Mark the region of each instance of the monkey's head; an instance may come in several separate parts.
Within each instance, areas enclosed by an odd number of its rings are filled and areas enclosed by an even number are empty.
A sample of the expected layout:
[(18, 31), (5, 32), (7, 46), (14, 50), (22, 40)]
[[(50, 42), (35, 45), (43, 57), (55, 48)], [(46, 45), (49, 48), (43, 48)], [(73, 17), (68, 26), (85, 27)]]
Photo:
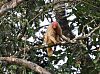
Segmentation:
[(56, 21), (51, 23), (53, 24), (52, 25), (53, 29), (56, 29), (58, 26), (58, 22)]

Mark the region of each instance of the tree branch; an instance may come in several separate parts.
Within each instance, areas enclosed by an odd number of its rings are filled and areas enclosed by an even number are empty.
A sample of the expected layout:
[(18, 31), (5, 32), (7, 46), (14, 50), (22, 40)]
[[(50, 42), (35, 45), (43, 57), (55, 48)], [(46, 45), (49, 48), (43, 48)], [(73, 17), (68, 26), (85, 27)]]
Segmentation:
[(0, 57), (0, 60), (3, 61), (7, 61), (7, 62), (16, 64), (25, 66), (25, 67), (29, 68), (34, 71), (38, 72), (40, 74), (52, 74), (45, 69), (36, 64), (26, 60), (17, 58), (9, 57)]
[(90, 36), (92, 35), (90, 34), (92, 34), (97, 30), (100, 28), (100, 25), (99, 23), (99, 26), (98, 26), (95, 28), (89, 33), (87, 35), (78, 37), (71, 40), (69, 39), (71, 38), (67, 38), (63, 36), (63, 39), (67, 42), (62, 42), (57, 44), (49, 45), (44, 45), (34, 46), (34, 48), (36, 48), (41, 49), (50, 47), (58, 45), (65, 45), (70, 43), (71, 44), (76, 44), (78, 42), (76, 41), (80, 42), (77, 40), (81, 40)]
[(74, 40), (80, 40), (88, 37), (91, 36), (92, 32), (93, 33), (100, 28), (100, 25), (99, 23), (99, 26), (98, 26), (95, 28), (89, 33), (87, 35), (78, 37), (73, 39)]
[(1, 6), (0, 11), (0, 16), (1, 16), (9, 10), (14, 8), (24, 0), (10, 0), (12, 1), (8, 2)]

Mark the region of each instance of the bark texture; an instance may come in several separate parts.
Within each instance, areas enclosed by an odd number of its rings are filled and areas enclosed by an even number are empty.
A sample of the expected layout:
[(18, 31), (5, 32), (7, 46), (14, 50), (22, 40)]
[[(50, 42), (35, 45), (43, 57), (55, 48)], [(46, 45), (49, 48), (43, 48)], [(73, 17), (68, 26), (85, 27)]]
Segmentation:
[(4, 15), (7, 11), (14, 8), (24, 0), (12, 0), (6, 3), (1, 6), (0, 7), (0, 16)]
[(9, 57), (0, 57), (0, 60), (3, 61), (7, 61), (7, 62), (12, 64), (12, 63), (25, 66), (26, 67), (34, 71), (35, 71), (40, 74), (52, 74), (45, 69), (36, 64), (26, 60), (17, 58)]

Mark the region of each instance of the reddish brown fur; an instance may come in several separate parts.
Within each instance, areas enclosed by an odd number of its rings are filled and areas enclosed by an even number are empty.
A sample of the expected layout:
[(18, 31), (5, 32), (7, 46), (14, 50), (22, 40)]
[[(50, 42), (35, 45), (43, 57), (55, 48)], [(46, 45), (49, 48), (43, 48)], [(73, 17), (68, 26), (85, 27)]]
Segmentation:
[[(57, 26), (54, 30), (52, 26), (52, 25), (53, 24), (49, 25), (46, 32), (44, 37), (44, 41), (49, 45), (51, 45), (56, 44), (60, 42), (60, 38), (62, 35), (62, 30), (59, 24)], [(47, 48), (47, 50), (48, 56), (52, 56), (53, 52), (52, 48), (50, 47), (51, 48)]]

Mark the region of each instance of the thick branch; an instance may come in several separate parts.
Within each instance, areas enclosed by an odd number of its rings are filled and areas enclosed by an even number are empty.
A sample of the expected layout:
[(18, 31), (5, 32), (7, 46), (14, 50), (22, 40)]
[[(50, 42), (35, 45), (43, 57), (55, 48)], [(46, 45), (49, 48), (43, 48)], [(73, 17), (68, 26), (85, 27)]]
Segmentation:
[(0, 16), (1, 16), (9, 10), (14, 8), (24, 0), (10, 0), (12, 1), (5, 3), (2, 7), (1, 5), (0, 12)]
[(17, 65), (22, 65), (29, 68), (34, 71), (38, 72), (40, 74), (52, 74), (45, 69), (36, 64), (26, 60), (17, 58), (7, 57), (0, 57), (1, 62), (2, 61), (6, 61), (10, 63), (19, 64)]

